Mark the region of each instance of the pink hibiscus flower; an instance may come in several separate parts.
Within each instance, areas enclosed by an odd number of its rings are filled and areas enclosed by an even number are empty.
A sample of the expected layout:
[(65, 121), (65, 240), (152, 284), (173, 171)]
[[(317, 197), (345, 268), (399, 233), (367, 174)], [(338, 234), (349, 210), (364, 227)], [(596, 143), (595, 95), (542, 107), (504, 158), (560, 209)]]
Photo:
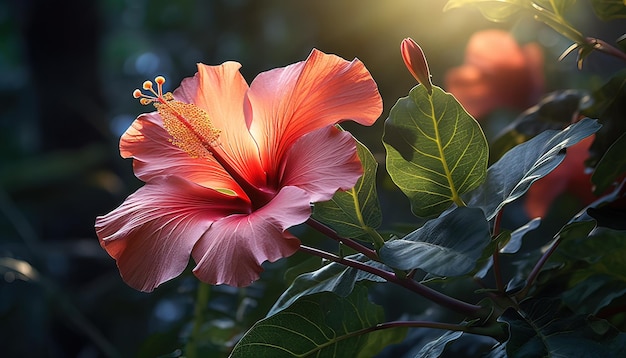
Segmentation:
[(336, 191), (352, 188), (363, 172), (356, 151), (356, 142), (350, 134), (337, 129), (334, 125), (348, 119), (364, 125), (372, 125), (382, 112), (382, 102), (376, 84), (362, 62), (356, 59), (351, 62), (314, 50), (305, 61), (259, 74), (249, 87), (239, 71), (240, 63), (227, 62), (219, 66), (198, 65), (198, 72), (194, 77), (185, 79), (174, 93), (162, 94), (163, 77), (156, 77), (157, 91), (153, 90), (151, 81), (144, 83), (144, 89), (151, 91), (155, 96), (145, 96), (137, 89), (134, 94), (144, 104), (153, 103), (158, 111), (140, 115), (121, 138), (120, 151), (123, 158), (134, 158), (134, 174), (146, 183), (114, 211), (96, 219), (96, 229), (101, 245), (116, 261), (122, 277), (131, 287), (149, 292), (162, 283), (177, 276), (185, 269), (191, 255), (196, 263), (193, 273), (206, 283), (245, 286), (258, 279), (264, 261), (272, 262), (298, 251), (300, 241), (286, 230), (305, 221), (310, 217), (310, 203), (329, 200)]

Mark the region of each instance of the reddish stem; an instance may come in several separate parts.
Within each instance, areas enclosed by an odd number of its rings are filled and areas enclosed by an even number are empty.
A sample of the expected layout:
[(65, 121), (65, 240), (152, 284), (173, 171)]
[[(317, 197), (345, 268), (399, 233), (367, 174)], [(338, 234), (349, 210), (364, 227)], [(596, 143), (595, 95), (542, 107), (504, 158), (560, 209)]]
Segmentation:
[(457, 312), (467, 315), (473, 318), (479, 318), (482, 308), (481, 306), (470, 304), (451, 297), (441, 293), (433, 289), (419, 283), (411, 279), (398, 277), (394, 273), (376, 268), (354, 260), (340, 257), (331, 253), (307, 246), (301, 245), (300, 251), (354, 268), (376, 275), (392, 283), (399, 285), (428, 299), (433, 302)]
[(380, 260), (376, 251), (365, 246), (349, 238), (345, 238), (340, 236), (332, 229), (318, 221), (312, 218), (309, 218), (306, 223), (311, 227), (328, 237), (353, 249), (363, 254), (367, 257), (375, 261), (380, 261)]
[(626, 53), (621, 51), (604, 41), (603, 40), (591, 37), (587, 37), (586, 39), (588, 43), (594, 45), (595, 49), (602, 52), (625, 61), (626, 61)]

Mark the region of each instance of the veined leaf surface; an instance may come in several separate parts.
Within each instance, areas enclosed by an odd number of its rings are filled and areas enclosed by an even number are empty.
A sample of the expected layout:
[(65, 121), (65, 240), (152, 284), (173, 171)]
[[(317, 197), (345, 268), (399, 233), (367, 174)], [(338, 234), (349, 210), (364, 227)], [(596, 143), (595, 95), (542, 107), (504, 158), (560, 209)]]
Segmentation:
[(586, 118), (560, 131), (547, 130), (528, 141), (518, 145), (509, 151), (499, 160), (488, 169), (486, 181), (478, 188), (464, 197), (470, 207), (480, 207), (484, 212), (487, 220), (491, 220), (504, 205), (519, 198), (530, 188), (531, 184), (548, 174), (562, 162), (566, 154), (564, 149), (573, 145), (594, 133), (601, 127), (595, 120)]
[(387, 152), (387, 169), (393, 181), (410, 199), (413, 213), (422, 217), (438, 215), (448, 208), (453, 202), (460, 202), (460, 195), (477, 187), (485, 179), (488, 159), (488, 145), (480, 126), (464, 109), (451, 94), (434, 85), (431, 97), (423, 86), (416, 86), (410, 91), (409, 96), (399, 99), (392, 109), (389, 117), (385, 123), (385, 131), (383, 139)]
[(376, 189), (376, 175), (377, 163), (375, 159), (368, 149), (360, 143), (357, 142), (357, 151), (363, 167), (364, 174), (357, 182), (354, 188), (346, 191), (338, 191), (330, 201), (316, 203), (314, 207), (313, 218), (326, 224), (335, 230), (340, 236), (361, 239), (367, 239), (371, 229), (375, 229), (381, 224), (382, 218), (381, 210), (379, 204)]
[(301, 298), (287, 309), (257, 322), (243, 337), (233, 350), (231, 357), (271, 357), (275, 358), (288, 357), (351, 357), (372, 356), (387, 345), (399, 342), (406, 334), (406, 328), (396, 328), (376, 331), (376, 326), (384, 321), (384, 313), (382, 308), (368, 301), (367, 289), (363, 287), (356, 287), (353, 293), (344, 298), (328, 292), (321, 293)]
[(561, 308), (559, 302), (544, 298), (537, 300), (528, 300), (521, 303), (519, 310), (507, 309), (499, 320), (506, 322), (509, 326), (510, 337), (506, 345), (506, 352), (509, 357), (547, 357), (551, 358), (564, 357), (623, 357), (626, 353), (626, 334), (618, 331), (607, 322), (587, 314), (581, 315), (574, 315), (571, 311)]
[[(303, 274), (297, 277), (291, 285), (277, 300), (267, 316), (273, 315), (287, 308), (302, 297), (322, 292), (332, 292), (342, 297), (348, 296), (353, 290), (355, 285), (358, 281), (365, 280), (376, 282), (385, 282), (385, 279), (379, 277), (364, 271), (333, 262), (315, 271)], [(386, 266), (380, 262), (372, 261), (362, 254), (355, 254), (344, 258), (364, 263), (370, 266), (385, 270)]]
[(482, 211), (475, 208), (460, 207), (435, 219), (429, 220), (420, 228), (408, 234), (401, 239), (387, 241), (379, 252), (380, 258), (389, 266), (404, 270), (419, 268), (430, 274), (445, 277), (459, 276), (469, 273), (476, 265), (484, 249), (490, 242), (489, 224), (486, 220)]

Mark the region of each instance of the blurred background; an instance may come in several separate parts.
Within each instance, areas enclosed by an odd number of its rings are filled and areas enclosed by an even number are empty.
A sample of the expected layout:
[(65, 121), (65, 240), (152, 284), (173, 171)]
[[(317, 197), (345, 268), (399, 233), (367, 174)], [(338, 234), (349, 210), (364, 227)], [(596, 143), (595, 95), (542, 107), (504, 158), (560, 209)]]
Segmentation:
[[(474, 9), (457, 9), (443, 13), (444, 0), (387, 2), (372, 0), (263, 1), (245, 0), (113, 0), (83, 1), (7, 0), (0, 3), (0, 275), (0, 356), (22, 357), (178, 356), (191, 322), (196, 280), (188, 273), (147, 295), (125, 286), (112, 260), (100, 247), (93, 228), (95, 217), (111, 211), (143, 183), (133, 177), (131, 161), (120, 159), (117, 140), (138, 114), (148, 110), (130, 95), (143, 81), (163, 74), (167, 79), (166, 90), (173, 90), (183, 78), (194, 75), (196, 63), (219, 64), (230, 59), (242, 63), (242, 73), (249, 83), (259, 72), (304, 60), (313, 47), (350, 59), (357, 57), (364, 62), (377, 82), (384, 101), (384, 110), (379, 122), (369, 129), (349, 124), (344, 126), (372, 150), (381, 165), (385, 164), (381, 139), (384, 121), (395, 101), (416, 84), (403, 64), (399, 51), (401, 39), (411, 36), (424, 48), (435, 84), (443, 87), (447, 72), (464, 63), (465, 49), (471, 35), (483, 29), (502, 29), (510, 32), (521, 45), (534, 41), (542, 50), (541, 70), (545, 74), (542, 93), (565, 88), (588, 88), (590, 83), (601, 84), (619, 67), (615, 61), (602, 55), (591, 55), (582, 72), (577, 71), (573, 55), (559, 63), (556, 59), (571, 43), (545, 26), (525, 17), (502, 25), (488, 22)], [(213, 287), (206, 327), (211, 357), (224, 355), (242, 332), (265, 313), (287, 284), (284, 278), (287, 267), (304, 259), (297, 256), (268, 266), (262, 281), (244, 290)], [(414, 227), (419, 220), (411, 216), (408, 201), (395, 189), (381, 169), (379, 186), (386, 227), (390, 230), (401, 220)], [(584, 3), (567, 15), (584, 34), (615, 41), (618, 25), (599, 24)], [(511, 105), (499, 112), (507, 121), (524, 110)], [(527, 219), (521, 210), (509, 220), (522, 225)], [(299, 235), (305, 239), (309, 233), (300, 229)]]

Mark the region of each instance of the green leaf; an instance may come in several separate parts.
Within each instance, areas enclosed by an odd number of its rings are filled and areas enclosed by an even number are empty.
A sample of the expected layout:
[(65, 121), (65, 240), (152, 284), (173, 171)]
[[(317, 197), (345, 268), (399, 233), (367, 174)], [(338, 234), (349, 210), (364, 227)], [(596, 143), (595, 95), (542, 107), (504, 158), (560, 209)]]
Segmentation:
[(626, 153), (626, 133), (620, 136), (608, 149), (598, 163), (591, 177), (591, 181), (595, 185), (594, 194), (599, 195), (603, 193), (619, 178), (626, 172), (626, 156), (623, 155)]
[(373, 356), (387, 345), (400, 342), (406, 334), (406, 328), (396, 328), (376, 331), (377, 324), (383, 323), (384, 315), (382, 308), (368, 301), (367, 288), (357, 287), (352, 294), (345, 298), (326, 292), (300, 298), (289, 308), (257, 322), (242, 338), (232, 351), (231, 357), (271, 357), (275, 358), (288, 357), (348, 357)]
[(557, 301), (546, 299), (523, 301), (517, 311), (511, 308), (507, 309), (499, 319), (509, 324), (510, 337), (506, 345), (506, 352), (509, 357), (620, 357), (626, 356), (626, 334), (619, 332), (605, 321), (586, 315), (574, 315), (569, 311), (561, 308)]
[(586, 118), (561, 131), (549, 130), (542, 133), (530, 140), (515, 147), (509, 151), (497, 162), (488, 169), (486, 181), (477, 189), (470, 193), (464, 198), (470, 207), (478, 207), (484, 210), (486, 218), (490, 221), (504, 205), (517, 199), (525, 193), (535, 181), (548, 174), (562, 162), (565, 156), (564, 149), (573, 145), (597, 131), (601, 126), (594, 120)]
[(615, 0), (591, 0), (592, 5), (595, 13), (601, 20), (606, 21), (626, 17), (626, 5), (623, 1)]
[(536, 218), (512, 232), (508, 230), (502, 230), (495, 239), (492, 240), (491, 244), (487, 246), (478, 262), (480, 269), (475, 272), (474, 277), (480, 278), (484, 278), (493, 265), (493, 253), (497, 246), (500, 254), (514, 254), (518, 252), (521, 247), (523, 238), (528, 232), (537, 228), (541, 222), (541, 218)]
[(585, 213), (596, 221), (600, 227), (605, 227), (617, 230), (626, 230), (626, 222), (624, 219), (626, 212), (626, 179), (612, 192), (603, 196), (587, 207)]
[(460, 204), (460, 195), (477, 187), (485, 178), (488, 155), (488, 145), (479, 124), (466, 112), (453, 96), (434, 85), (431, 97), (423, 86), (416, 86), (410, 92), (408, 97), (401, 98), (393, 107), (385, 123), (384, 144), (387, 151), (387, 169), (393, 181), (410, 199), (413, 212), (419, 216), (425, 217), (437, 215), (445, 210), (454, 202)]
[(371, 234), (372, 230), (380, 226), (382, 219), (381, 211), (378, 200), (376, 189), (376, 175), (377, 163), (375, 159), (368, 149), (357, 141), (357, 151), (364, 170), (364, 174), (357, 182), (354, 188), (346, 191), (338, 191), (330, 201), (317, 203), (314, 205), (313, 218), (326, 224), (335, 230), (340, 236), (361, 239), (366, 239)]
[(435, 340), (430, 342), (423, 347), (415, 356), (415, 358), (435, 358), (440, 357), (444, 350), (447, 345), (451, 342), (459, 338), (464, 333), (460, 331), (447, 331), (441, 336)]
[(552, 259), (555, 262), (566, 264), (574, 269), (568, 284), (569, 289), (563, 293), (563, 301), (576, 312), (596, 314), (603, 308), (611, 304), (613, 300), (626, 294), (626, 261), (624, 261), (624, 252), (626, 252), (626, 232), (602, 228), (592, 231), (588, 237), (580, 235), (562, 243)]
[(570, 124), (572, 119), (578, 115), (581, 106), (584, 105), (586, 96), (581, 91), (571, 90), (564, 90), (551, 93), (543, 98), (538, 104), (528, 109), (503, 129), (490, 146), (490, 164), (498, 160), (508, 151), (516, 145), (523, 143), (548, 129), (557, 130), (561, 130)]
[(493, 255), (496, 249), (496, 248), (504, 246), (510, 240), (511, 236), (511, 230), (502, 230), (483, 250), (481, 257), (477, 261), (476, 269), (472, 272), (472, 276), (476, 278), (484, 278), (489, 271), (493, 265)]
[[(378, 282), (385, 282), (385, 280), (375, 275), (350, 267), (336, 263), (331, 263), (313, 272), (303, 274), (297, 277), (287, 290), (280, 296), (267, 315), (269, 316), (273, 315), (287, 308), (302, 297), (322, 292), (332, 292), (342, 297), (348, 296), (352, 291), (356, 282), (363, 280)], [(345, 257), (349, 259), (363, 263), (380, 269), (384, 269), (387, 267), (381, 263), (373, 261), (361, 254), (356, 254)]]
[(507, 254), (511, 254), (516, 253), (520, 249), (522, 244), (522, 240), (526, 233), (535, 229), (539, 226), (541, 222), (541, 218), (534, 218), (526, 224), (520, 227), (511, 233), (509, 241), (500, 249), (500, 253)]
[(615, 275), (598, 273), (593, 274), (585, 273), (586, 281), (581, 282), (562, 294), (564, 303), (578, 313), (591, 313), (596, 314), (604, 308), (610, 305), (613, 300), (622, 297), (626, 294), (626, 283), (623, 278), (616, 280)]
[(435, 219), (430, 220), (420, 228), (400, 239), (387, 241), (379, 252), (381, 260), (390, 266), (398, 269), (407, 270), (419, 268), (430, 274), (447, 277), (458, 276), (468, 273), (474, 268), (484, 249), (490, 242), (489, 225), (480, 209), (460, 207)]

